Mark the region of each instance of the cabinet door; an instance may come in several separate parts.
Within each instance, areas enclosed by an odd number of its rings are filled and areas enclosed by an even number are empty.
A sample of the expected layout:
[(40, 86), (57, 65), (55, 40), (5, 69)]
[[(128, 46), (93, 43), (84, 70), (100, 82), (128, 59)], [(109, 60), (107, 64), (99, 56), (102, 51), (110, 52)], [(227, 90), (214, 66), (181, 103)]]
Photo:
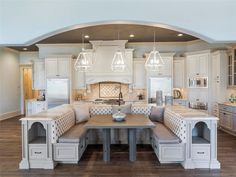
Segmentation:
[(199, 55), (198, 58), (199, 61), (198, 62), (199, 64), (197, 65), (198, 69), (198, 73), (196, 73), (200, 75), (198, 76), (208, 76), (208, 65), (209, 55), (207, 54), (203, 54), (205, 55)]
[(133, 71), (134, 81), (133, 87), (136, 89), (142, 89), (146, 88), (146, 75), (145, 68), (144, 64), (145, 66), (145, 61), (134, 61)]
[(174, 88), (184, 88), (184, 60), (176, 60), (175, 62), (174, 60), (173, 76), (174, 79), (173, 80)]
[(220, 122), (221, 126), (229, 130), (233, 130), (233, 123), (232, 114), (225, 112), (220, 112)]
[(195, 101), (200, 102), (208, 102), (208, 94), (207, 90), (195, 89), (191, 89), (193, 90), (189, 90), (188, 93), (188, 97), (190, 102), (197, 102)]
[(58, 66), (58, 76), (61, 77), (69, 77), (69, 69), (70, 63), (68, 58), (58, 58), (57, 62)]
[(188, 56), (186, 59), (187, 76), (188, 78), (195, 77), (196, 77), (197, 73), (199, 72), (197, 66), (198, 68), (198, 64), (199, 65), (197, 56)]
[(46, 77), (48, 78), (53, 77), (57, 77), (58, 75), (58, 69), (57, 58), (49, 58), (51, 59), (46, 59), (45, 63), (46, 67)]
[(161, 66), (162, 71), (162, 75), (167, 76), (172, 76), (172, 71), (173, 59), (168, 57), (164, 58), (163, 57), (164, 64), (165, 65)]
[(33, 88), (39, 90), (44, 90), (45, 88), (45, 65), (44, 61), (35, 61), (34, 64), (34, 68), (33, 66), (34, 71), (33, 72), (34, 76), (33, 77), (34, 81), (33, 82)]
[[(85, 78), (85, 73), (83, 72), (76, 71), (73, 67), (72, 71), (73, 77), (72, 75), (73, 79), (73, 88), (76, 89), (86, 89)], [(73, 60), (73, 65), (74, 67), (75, 60)]]

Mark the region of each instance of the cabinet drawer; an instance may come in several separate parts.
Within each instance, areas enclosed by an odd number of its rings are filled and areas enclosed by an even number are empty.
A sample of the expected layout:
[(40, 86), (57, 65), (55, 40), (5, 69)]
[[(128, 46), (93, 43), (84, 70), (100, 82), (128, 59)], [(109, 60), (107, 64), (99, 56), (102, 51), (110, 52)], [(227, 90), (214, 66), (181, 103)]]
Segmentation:
[(46, 145), (43, 145), (36, 144), (32, 145), (29, 145), (29, 158), (32, 159), (45, 159), (46, 157)]
[(192, 158), (196, 160), (209, 160), (210, 158), (210, 145), (204, 145), (206, 144), (202, 145), (203, 144), (199, 145), (192, 145)]
[(54, 160), (57, 161), (70, 162), (74, 162), (76, 163), (79, 159), (79, 153), (78, 148), (79, 150), (79, 144), (71, 143), (56, 143), (58, 144), (54, 144)]

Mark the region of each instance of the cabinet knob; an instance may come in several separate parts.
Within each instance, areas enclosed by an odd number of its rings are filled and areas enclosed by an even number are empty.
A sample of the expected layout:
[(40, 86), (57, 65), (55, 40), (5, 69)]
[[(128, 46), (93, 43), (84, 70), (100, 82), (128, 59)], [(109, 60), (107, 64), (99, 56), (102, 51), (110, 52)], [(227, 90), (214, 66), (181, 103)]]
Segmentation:
[(199, 73), (196, 73), (196, 75), (199, 75)]
[(59, 77), (57, 76), (61, 76), (57, 74), (56, 76)]

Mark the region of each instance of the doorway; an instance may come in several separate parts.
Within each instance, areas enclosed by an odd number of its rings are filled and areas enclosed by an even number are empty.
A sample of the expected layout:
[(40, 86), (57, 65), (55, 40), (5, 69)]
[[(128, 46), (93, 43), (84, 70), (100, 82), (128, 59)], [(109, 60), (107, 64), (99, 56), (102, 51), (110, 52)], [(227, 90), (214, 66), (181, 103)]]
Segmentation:
[(39, 91), (33, 89), (33, 81), (32, 66), (23, 66), (21, 72), (22, 70), (22, 78), (21, 82), (22, 94), (22, 102), (21, 100), (22, 105), (21, 109), (22, 114), (24, 114), (26, 113), (26, 109), (27, 103), (26, 101), (32, 99), (37, 98), (39, 94)]

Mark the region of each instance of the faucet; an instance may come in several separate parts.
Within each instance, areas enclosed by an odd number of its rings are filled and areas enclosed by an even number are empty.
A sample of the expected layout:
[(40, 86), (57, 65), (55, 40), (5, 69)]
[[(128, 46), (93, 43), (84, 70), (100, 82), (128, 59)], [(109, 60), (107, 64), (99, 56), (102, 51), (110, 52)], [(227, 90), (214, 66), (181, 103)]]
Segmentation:
[(120, 92), (119, 95), (119, 100), (118, 101), (120, 107), (121, 104), (121, 100), (123, 97), (122, 92)]

